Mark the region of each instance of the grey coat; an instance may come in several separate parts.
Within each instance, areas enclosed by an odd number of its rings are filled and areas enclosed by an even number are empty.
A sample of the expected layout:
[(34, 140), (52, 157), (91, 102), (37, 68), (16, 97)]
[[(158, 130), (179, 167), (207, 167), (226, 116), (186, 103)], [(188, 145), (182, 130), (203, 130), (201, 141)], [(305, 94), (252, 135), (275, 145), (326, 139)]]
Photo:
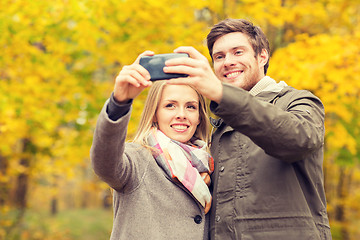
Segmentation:
[(213, 200), (210, 227), (211, 239), (222, 240), (235, 239), (240, 240), (305, 240), (332, 239), (327, 214), (322, 172), (324, 133), (324, 109), (320, 100), (308, 91), (300, 91), (290, 87), (286, 87), (281, 90), (275, 84), (274, 88), (262, 92), (255, 97), (241, 89), (224, 84), (223, 98), (220, 104), (211, 103), (211, 111), (222, 119), (214, 122), (217, 128), (213, 135), (211, 149), (215, 162), (215, 170), (212, 176), (213, 186)]
[(135, 143), (125, 143), (127, 128), (130, 117), (130, 112), (115, 122), (107, 118), (106, 103), (99, 116), (95, 131), (90, 155), (95, 173), (113, 189), (114, 196), (113, 200), (114, 214), (113, 227), (111, 235), (111, 240), (137, 240), (144, 239), (148, 240), (175, 239), (179, 240), (190, 239), (208, 239), (208, 231), (205, 227), (206, 221), (203, 208), (182, 185), (175, 183), (166, 176), (164, 172), (157, 164), (149, 150)]

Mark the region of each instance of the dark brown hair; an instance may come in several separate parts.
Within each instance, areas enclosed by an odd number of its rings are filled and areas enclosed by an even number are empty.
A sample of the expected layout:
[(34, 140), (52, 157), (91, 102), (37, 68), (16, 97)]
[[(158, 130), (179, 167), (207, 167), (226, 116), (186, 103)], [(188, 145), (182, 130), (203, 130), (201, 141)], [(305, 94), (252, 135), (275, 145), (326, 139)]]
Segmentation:
[[(263, 32), (258, 26), (254, 26), (251, 22), (243, 19), (226, 19), (218, 23), (213, 26), (210, 32), (207, 36), (207, 44), (210, 55), (212, 59), (213, 46), (217, 39), (227, 34), (234, 32), (240, 32), (247, 35), (249, 37), (249, 41), (255, 53), (255, 59), (261, 53), (264, 48), (270, 55), (270, 50), (269, 43), (267, 38)], [(264, 74), (266, 75), (269, 66), (269, 62), (270, 56), (267, 62), (264, 67)]]

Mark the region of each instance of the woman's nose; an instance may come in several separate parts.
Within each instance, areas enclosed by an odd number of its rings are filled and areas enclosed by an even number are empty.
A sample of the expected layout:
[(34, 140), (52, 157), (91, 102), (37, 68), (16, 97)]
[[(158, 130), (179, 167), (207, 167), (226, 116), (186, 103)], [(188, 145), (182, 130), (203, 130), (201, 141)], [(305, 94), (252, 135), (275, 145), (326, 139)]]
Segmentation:
[(185, 108), (178, 108), (176, 115), (176, 117), (182, 119), (186, 118), (186, 115)]

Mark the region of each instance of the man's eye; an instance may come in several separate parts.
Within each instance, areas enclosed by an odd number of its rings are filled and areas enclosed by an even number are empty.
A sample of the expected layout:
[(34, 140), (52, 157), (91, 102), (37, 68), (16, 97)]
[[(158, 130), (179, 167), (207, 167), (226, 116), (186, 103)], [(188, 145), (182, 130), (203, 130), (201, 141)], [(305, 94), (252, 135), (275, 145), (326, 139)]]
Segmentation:
[(240, 55), (244, 53), (243, 52), (242, 50), (239, 50), (235, 52), (236, 55)]

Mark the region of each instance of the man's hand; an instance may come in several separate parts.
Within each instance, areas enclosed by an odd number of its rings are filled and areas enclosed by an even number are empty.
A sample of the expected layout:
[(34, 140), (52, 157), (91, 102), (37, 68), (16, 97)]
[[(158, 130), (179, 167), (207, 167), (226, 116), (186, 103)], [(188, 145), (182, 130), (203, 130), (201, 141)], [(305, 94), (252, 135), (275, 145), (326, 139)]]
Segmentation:
[(164, 68), (164, 72), (169, 73), (175, 73), (186, 74), (189, 76), (185, 78), (179, 78), (168, 80), (168, 84), (178, 84), (189, 85), (193, 87), (199, 91), (203, 95), (207, 98), (216, 102), (220, 103), (222, 96), (222, 85), (221, 81), (217, 78), (210, 65), (206, 57), (204, 56), (193, 47), (180, 47), (174, 50), (174, 52), (179, 53), (185, 53), (189, 54), (190, 58), (177, 58), (166, 61), (166, 67)]

